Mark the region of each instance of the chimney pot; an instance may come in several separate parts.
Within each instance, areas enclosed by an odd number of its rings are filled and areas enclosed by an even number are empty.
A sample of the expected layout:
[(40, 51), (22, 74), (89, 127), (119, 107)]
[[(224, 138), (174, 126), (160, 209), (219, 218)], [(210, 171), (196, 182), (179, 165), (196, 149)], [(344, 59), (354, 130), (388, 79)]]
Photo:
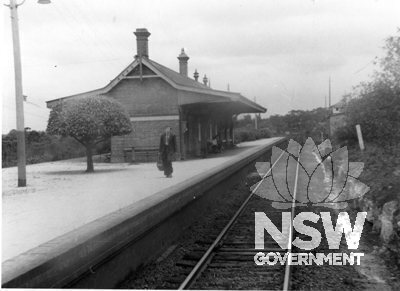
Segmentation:
[(146, 28), (137, 28), (135, 32), (133, 33), (136, 35), (137, 45), (137, 57), (144, 57), (148, 58), (149, 57), (148, 46), (148, 37), (151, 35)]
[(195, 81), (198, 81), (199, 76), (199, 72), (198, 74), (197, 69), (195, 69), (194, 76)]
[(184, 76), (187, 77), (188, 77), (188, 62), (189, 58), (186, 54), (183, 47), (182, 47), (180, 55), (177, 57), (179, 61), (179, 73)]

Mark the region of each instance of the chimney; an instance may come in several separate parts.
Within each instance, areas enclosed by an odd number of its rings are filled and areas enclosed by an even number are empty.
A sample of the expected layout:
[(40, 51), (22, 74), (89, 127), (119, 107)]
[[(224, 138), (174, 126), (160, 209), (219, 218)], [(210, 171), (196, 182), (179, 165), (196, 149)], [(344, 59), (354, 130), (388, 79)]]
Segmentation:
[(207, 87), (208, 79), (206, 75), (205, 74), (203, 80), (204, 85), (206, 85)]
[(137, 57), (144, 57), (148, 58), (149, 57), (148, 46), (148, 38), (150, 35), (146, 28), (137, 28), (135, 33), (134, 31), (135, 36), (136, 34), (137, 46)]
[(188, 62), (189, 58), (186, 54), (183, 47), (182, 47), (180, 55), (178, 56), (179, 64), (179, 73), (184, 76), (187, 77), (188, 77)]
[(195, 69), (194, 76), (195, 81), (198, 81), (199, 76), (199, 72), (198, 74), (197, 69)]

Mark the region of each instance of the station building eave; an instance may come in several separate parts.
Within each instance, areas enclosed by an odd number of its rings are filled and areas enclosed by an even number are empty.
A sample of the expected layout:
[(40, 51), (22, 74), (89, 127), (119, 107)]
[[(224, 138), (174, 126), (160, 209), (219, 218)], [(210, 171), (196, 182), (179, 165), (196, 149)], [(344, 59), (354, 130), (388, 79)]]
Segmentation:
[[(182, 92), (179, 103), (180, 105), (202, 103), (233, 103), (237, 105), (235, 106), (240, 113), (265, 113), (267, 109), (241, 95), (240, 93), (216, 90), (210, 88), (205, 85), (182, 75), (150, 59), (144, 57), (142, 58), (137, 58), (121, 72), (118, 76), (111, 80), (109, 84), (102, 88), (86, 92), (46, 101), (48, 109), (52, 107), (57, 103), (74, 99), (106, 94), (119, 83), (125, 79), (134, 79), (150, 77), (157, 77), (162, 79), (180, 92)], [(135, 76), (137, 77), (127, 76), (138, 66), (145, 66), (155, 73), (155, 75), (147, 76)], [(185, 92), (189, 92), (192, 93), (190, 98), (185, 97)]]

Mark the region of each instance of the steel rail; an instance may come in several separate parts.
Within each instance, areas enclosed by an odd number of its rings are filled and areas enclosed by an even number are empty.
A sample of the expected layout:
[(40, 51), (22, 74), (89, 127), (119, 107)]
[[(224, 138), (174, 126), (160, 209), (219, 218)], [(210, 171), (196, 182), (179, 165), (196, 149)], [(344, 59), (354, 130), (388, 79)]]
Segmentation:
[(250, 194), (242, 204), (231, 219), (217, 237), (201, 258), (198, 262), (194, 267), (190, 273), (181, 284), (177, 290), (189, 289), (203, 271), (212, 258), (214, 253), (214, 251), (231, 227), (243, 210), (247, 205), (249, 201), (253, 196), (261, 184), (268, 175), (276, 164), (281, 158), (284, 153), (283, 151), (278, 158), (273, 164), (267, 172), (258, 183), (254, 189), (252, 190)]
[(290, 263), (292, 255), (291, 249), (292, 251), (293, 231), (293, 220), (295, 213), (295, 203), (297, 192), (298, 177), (300, 158), (300, 153), (301, 149), (300, 147), (298, 154), (295, 179), (293, 193), (293, 197), (291, 211), (291, 215), (292, 219), (290, 221), (289, 237), (287, 246), (288, 252), (288, 256), (286, 261), (285, 272), (284, 280), (283, 285), (283, 289), (284, 291), (289, 290), (290, 286), (291, 276), (291, 267)]

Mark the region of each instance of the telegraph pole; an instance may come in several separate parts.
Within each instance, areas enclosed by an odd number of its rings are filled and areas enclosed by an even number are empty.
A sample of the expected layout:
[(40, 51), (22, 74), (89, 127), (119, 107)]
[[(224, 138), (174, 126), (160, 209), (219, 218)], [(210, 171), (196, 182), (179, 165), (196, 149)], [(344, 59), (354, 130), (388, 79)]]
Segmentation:
[(329, 109), (331, 106), (331, 78), (329, 75)]
[(331, 113), (331, 76), (329, 76), (329, 88), (328, 97), (329, 95), (328, 104), (328, 126), (329, 126), (328, 128), (329, 138), (332, 138), (331, 134), (332, 134), (330, 119), (332, 111)]
[[(255, 114), (255, 128), (257, 131), (258, 127), (258, 117), (256, 112)], [(256, 104), (256, 97), (254, 97), (254, 101)]]
[[(18, 187), (26, 187), (26, 164), (25, 141), (24, 110), (24, 101), (22, 85), (22, 70), (21, 66), (20, 43), (19, 34), (18, 17), (18, 13), (17, 8), (23, 4), (27, 0), (23, 0), (20, 4), (17, 4), (16, 0), (10, 0), (9, 4), (4, 5), (10, 8), (11, 16), (12, 35), (13, 43), (14, 64), (15, 78), (15, 87), (16, 109), (17, 150), (18, 183)], [(48, 4), (52, 2), (49, 0), (38, 0), (38, 4)]]
[(18, 187), (26, 187), (26, 165), (25, 142), (24, 114), (23, 94), (22, 85), (22, 71), (21, 67), (20, 44), (19, 36), (18, 19), (18, 14), (17, 10), (18, 6), (22, 4), (17, 4), (15, 0), (10, 0), (10, 4), (6, 6), (10, 7), (11, 14), (12, 36), (13, 41), (13, 45), (15, 78), (15, 87), (16, 109), (17, 150), (17, 154), (18, 178)]

